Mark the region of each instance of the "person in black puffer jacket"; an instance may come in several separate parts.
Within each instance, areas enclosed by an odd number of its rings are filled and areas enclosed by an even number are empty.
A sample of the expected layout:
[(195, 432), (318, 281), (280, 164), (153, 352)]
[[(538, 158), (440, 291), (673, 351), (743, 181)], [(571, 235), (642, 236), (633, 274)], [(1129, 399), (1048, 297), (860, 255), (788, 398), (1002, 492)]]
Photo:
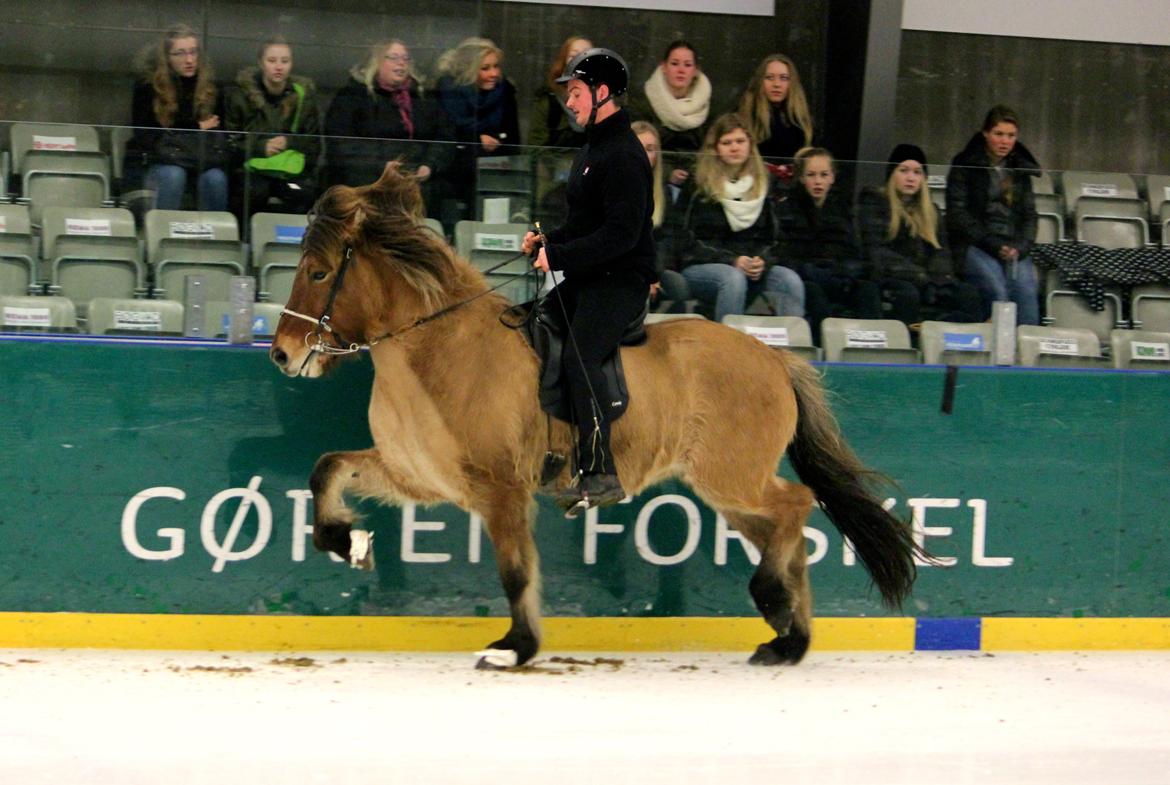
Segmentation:
[(526, 254), (538, 251), (534, 266), (544, 271), (564, 271), (564, 279), (549, 296), (563, 301), (574, 340), (566, 344), (565, 373), (579, 435), (576, 482), (557, 498), (567, 510), (615, 504), (625, 497), (610, 450), (610, 415), (593, 397), (591, 390), (605, 389), (601, 363), (618, 348), (621, 337), (645, 309), (651, 283), (656, 280), (653, 229), (653, 189), (651, 165), (623, 110), (612, 101), (628, 88), (628, 70), (619, 55), (607, 49), (585, 50), (567, 66), (561, 81), (567, 85), (567, 103), (589, 138), (574, 162), (567, 189), (568, 215), (564, 225), (545, 234), (543, 247), (537, 234), (528, 232), (521, 247)]
[(797, 270), (805, 284), (805, 312), (814, 336), (819, 341), (821, 320), (830, 316), (850, 316), (861, 319), (879, 319), (882, 313), (879, 288), (869, 275), (855, 234), (849, 197), (832, 188), (836, 178), (834, 158), (825, 148), (812, 147), (797, 151), (794, 165), (796, 185), (791, 188), (790, 195), (779, 204), (782, 262)]
[(1036, 269), (1029, 255), (1036, 235), (1037, 221), (1031, 178), (1040, 175), (1040, 167), (1033, 155), (1017, 141), (1019, 126), (1018, 114), (1006, 106), (995, 106), (987, 113), (982, 129), (952, 161), (946, 189), (946, 223), (954, 257), (965, 279), (978, 287), (984, 300), (980, 320), (990, 318), (992, 302), (1010, 300), (1016, 303), (1018, 324), (1039, 324), (1038, 283)]
[(980, 311), (979, 294), (973, 285), (956, 279), (946, 244), (944, 227), (927, 189), (927, 161), (924, 152), (915, 145), (898, 144), (890, 154), (885, 187), (864, 190), (859, 198), (859, 223), (865, 257), (882, 292), (883, 306), (889, 310), (888, 316), (912, 325), (929, 318), (952, 322), (976, 322)]

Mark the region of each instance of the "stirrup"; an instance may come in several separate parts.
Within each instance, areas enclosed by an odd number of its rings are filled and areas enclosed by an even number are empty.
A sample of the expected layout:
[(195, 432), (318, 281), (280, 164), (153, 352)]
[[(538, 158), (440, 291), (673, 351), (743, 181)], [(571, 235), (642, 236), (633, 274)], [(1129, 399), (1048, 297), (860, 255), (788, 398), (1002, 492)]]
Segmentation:
[(566, 501), (573, 500), (570, 506), (561, 505), (565, 510), (565, 518), (574, 519), (584, 510), (617, 504), (625, 498), (626, 494), (616, 474), (603, 474), (601, 475), (580, 475), (572, 496), (568, 492), (562, 496)]

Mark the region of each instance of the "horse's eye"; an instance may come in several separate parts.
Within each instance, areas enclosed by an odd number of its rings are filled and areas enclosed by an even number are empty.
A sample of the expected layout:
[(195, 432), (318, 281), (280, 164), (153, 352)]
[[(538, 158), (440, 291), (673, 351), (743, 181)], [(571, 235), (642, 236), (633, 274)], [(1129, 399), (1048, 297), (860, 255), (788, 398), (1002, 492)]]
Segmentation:
[(327, 275), (327, 271), (318, 270), (313, 272), (310, 274), (313, 281), (321, 281), (325, 279)]

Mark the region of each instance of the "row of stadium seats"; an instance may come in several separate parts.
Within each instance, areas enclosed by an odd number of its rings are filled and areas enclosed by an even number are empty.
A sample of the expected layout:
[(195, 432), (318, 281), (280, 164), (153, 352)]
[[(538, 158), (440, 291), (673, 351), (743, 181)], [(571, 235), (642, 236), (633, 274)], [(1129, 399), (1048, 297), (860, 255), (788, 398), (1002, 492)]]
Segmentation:
[(43, 212), (41, 233), (35, 233), (27, 206), (0, 203), (0, 295), (47, 294), (70, 298), (83, 316), (86, 303), (98, 297), (129, 298), (182, 299), (185, 275), (204, 275), (208, 299), (227, 300), (231, 276), (258, 275), (261, 301), (285, 302), (291, 287), (292, 274), (300, 258), (300, 241), (308, 219), (303, 216), (259, 212), (252, 217), (252, 251), (241, 241), (236, 219), (230, 212), (148, 211), (141, 236), (130, 211), (119, 208), (49, 207)]
[[(227, 301), (208, 301), (189, 314), (182, 303), (167, 300), (96, 298), (86, 303), (85, 318), (79, 322), (77, 310), (70, 299), (57, 296), (0, 297), (0, 328), (7, 332), (86, 333), (92, 335), (179, 336), (197, 331), (198, 336), (223, 337), (229, 335), (230, 319), (235, 306)], [(251, 330), (256, 338), (274, 335), (283, 305), (268, 303), (253, 303)], [(192, 325), (192, 318), (198, 318), (198, 324)]]
[(1044, 299), (1044, 326), (1084, 328), (1092, 331), (1102, 343), (1108, 343), (1112, 330), (1129, 328), (1159, 332), (1170, 332), (1170, 286), (1151, 284), (1135, 286), (1127, 290), (1109, 288), (1104, 291), (1104, 310), (1093, 311), (1084, 296), (1064, 282), (1057, 271), (1051, 269), (1046, 276)]
[[(828, 318), (821, 322), (823, 348), (814, 347), (808, 322), (801, 317), (777, 317), (746, 315), (731, 315), (724, 318), (723, 323), (752, 335), (770, 346), (786, 349), (814, 361), (895, 364), (915, 364), (979, 366), (995, 365), (993, 350), (993, 329), (991, 323), (956, 323), (927, 321), (921, 324), (917, 349), (912, 343), (907, 325), (895, 320), (868, 320)], [(1094, 332), (1082, 329), (1023, 325), (1016, 329), (1016, 364), (1030, 367), (1053, 367), (1147, 369), (1170, 371), (1170, 332), (1116, 329), (1111, 332), (1106, 353)], [(653, 323), (678, 319), (705, 318), (697, 314), (650, 314), (646, 321)]]
[[(829, 318), (821, 322), (823, 349), (813, 345), (808, 321), (798, 317), (730, 315), (723, 322), (774, 347), (782, 347), (814, 361), (898, 364), (994, 365), (992, 325), (927, 321), (921, 325), (918, 348), (913, 347), (908, 327), (900, 321)], [(1023, 366), (1096, 368), (1103, 367), (1170, 370), (1170, 332), (1112, 330), (1106, 358), (1095, 333), (1084, 329), (1035, 326), (1021, 326), (1016, 330), (1017, 362)], [(93, 335), (128, 334), (180, 335), (191, 331), (181, 303), (163, 300), (96, 298), (87, 304), (86, 332)], [(63, 296), (0, 297), (0, 326), (6, 331), (77, 332), (78, 324), (73, 302)], [(227, 336), (232, 305), (225, 301), (210, 301), (203, 307), (200, 333), (209, 336)], [(261, 337), (273, 334), (283, 306), (269, 303), (254, 303), (252, 333)], [(646, 320), (651, 323), (684, 318), (704, 318), (696, 314), (650, 314)]]
[[(1148, 175), (1142, 190), (1137, 179), (1129, 174), (1068, 171), (1054, 175), (1044, 172), (1034, 180), (1035, 201), (1038, 220), (1037, 243), (1051, 243), (1073, 240), (1107, 248), (1139, 248), (1151, 244), (1151, 226), (1156, 227), (1163, 247), (1170, 247), (1170, 175)], [(944, 212), (947, 166), (935, 166), (929, 178), (930, 193), (937, 207)]]

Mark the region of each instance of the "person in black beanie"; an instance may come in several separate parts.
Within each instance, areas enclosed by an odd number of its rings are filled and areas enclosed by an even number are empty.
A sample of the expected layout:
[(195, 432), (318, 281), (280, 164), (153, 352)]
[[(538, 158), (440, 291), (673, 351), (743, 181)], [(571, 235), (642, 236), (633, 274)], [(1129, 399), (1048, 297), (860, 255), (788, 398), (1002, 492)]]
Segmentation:
[(565, 224), (541, 237), (530, 231), (521, 248), (527, 254), (538, 253), (533, 266), (545, 271), (564, 271), (564, 280), (551, 295), (564, 303), (573, 337), (566, 345), (565, 374), (579, 435), (576, 480), (557, 501), (568, 510), (613, 504), (625, 497), (610, 450), (610, 414), (595, 400), (591, 390), (605, 389), (601, 363), (618, 348), (621, 337), (646, 306), (650, 284), (656, 280), (653, 229), (653, 186), (651, 166), (626, 113), (612, 101), (628, 88), (628, 70), (619, 55), (607, 49), (592, 48), (572, 59), (558, 82), (567, 85), (566, 104), (585, 131), (588, 140), (575, 159), (566, 191), (568, 213)]
[(931, 199), (927, 185), (928, 165), (925, 153), (918, 146), (903, 143), (896, 146), (888, 158), (885, 186), (863, 190), (858, 200), (860, 233), (865, 257), (881, 290), (885, 316), (915, 325), (926, 317), (952, 322), (976, 322), (980, 311), (979, 292), (974, 286), (956, 278), (946, 245), (945, 228)]

